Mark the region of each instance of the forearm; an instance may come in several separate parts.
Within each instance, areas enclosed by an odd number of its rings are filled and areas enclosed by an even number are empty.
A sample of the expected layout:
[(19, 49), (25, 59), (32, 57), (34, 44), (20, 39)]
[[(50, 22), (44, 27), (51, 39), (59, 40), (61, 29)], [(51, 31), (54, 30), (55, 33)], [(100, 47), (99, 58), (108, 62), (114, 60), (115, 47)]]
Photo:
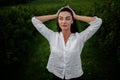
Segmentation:
[(82, 16), (76, 15), (74, 16), (75, 20), (77, 20), (82, 21), (88, 23), (95, 20), (95, 18), (94, 17)]
[(36, 18), (42, 22), (44, 22), (57, 18), (57, 15), (55, 14), (51, 15), (47, 15), (41, 16), (36, 16)]

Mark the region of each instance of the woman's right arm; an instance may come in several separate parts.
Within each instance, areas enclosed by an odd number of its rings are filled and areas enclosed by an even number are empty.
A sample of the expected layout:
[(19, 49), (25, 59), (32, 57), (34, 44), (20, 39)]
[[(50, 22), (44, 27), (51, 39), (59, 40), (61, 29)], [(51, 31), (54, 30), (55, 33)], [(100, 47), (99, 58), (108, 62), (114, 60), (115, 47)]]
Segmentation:
[(57, 12), (56, 14), (48, 15), (38, 16), (34, 17), (42, 22), (44, 22), (57, 18), (59, 13), (61, 10), (62, 9), (64, 8), (62, 6)]
[(59, 16), (58, 15), (60, 8), (56, 14), (48, 15), (38, 16), (32, 17), (32, 22), (33, 24), (40, 33), (49, 40), (50, 40), (52, 36), (54, 33), (53, 31), (46, 27), (46, 25), (42, 24), (45, 22), (50, 20), (55, 19)]
[(54, 15), (49, 15), (39, 16), (34, 17), (42, 22), (44, 22), (57, 18), (57, 14), (52, 14)]
[(56, 18), (57, 18), (57, 15), (55, 14), (51, 15), (38, 16), (32, 17), (32, 22), (34, 26), (48, 41), (51, 41), (52, 37), (53, 35), (54, 37), (54, 32), (48, 28), (46, 27), (47, 26), (42, 23)]

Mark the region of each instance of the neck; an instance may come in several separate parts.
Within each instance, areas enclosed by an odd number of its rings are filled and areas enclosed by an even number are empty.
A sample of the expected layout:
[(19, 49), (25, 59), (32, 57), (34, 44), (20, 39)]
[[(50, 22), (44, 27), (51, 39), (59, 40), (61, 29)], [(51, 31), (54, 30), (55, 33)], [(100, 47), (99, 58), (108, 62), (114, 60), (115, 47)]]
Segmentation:
[(66, 44), (69, 37), (70, 37), (71, 33), (70, 31), (62, 31), (62, 32), (64, 39), (65, 44)]
[(62, 30), (63, 36), (66, 37), (70, 35), (72, 33), (68, 30)]

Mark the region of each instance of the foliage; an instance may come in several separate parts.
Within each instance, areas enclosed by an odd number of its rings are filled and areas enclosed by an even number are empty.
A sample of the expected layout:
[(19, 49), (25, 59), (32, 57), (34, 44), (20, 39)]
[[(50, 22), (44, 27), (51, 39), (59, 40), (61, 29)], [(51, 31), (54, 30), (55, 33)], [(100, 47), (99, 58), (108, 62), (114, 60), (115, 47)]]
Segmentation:
[(112, 75), (109, 78), (109, 80), (117, 79), (118, 78), (118, 74), (117, 73), (119, 72), (120, 58), (120, 33), (119, 29), (120, 30), (119, 24), (120, 20), (120, 12), (119, 8), (120, 8), (119, 2), (120, 2), (119, 0), (107, 0), (109, 1), (104, 1), (104, 4), (100, 4), (96, 3), (95, 5), (98, 5), (95, 8), (95, 13), (96, 15), (100, 15), (103, 20), (103, 24), (101, 28), (97, 34), (98, 36), (97, 41), (100, 48), (101, 52), (105, 54), (103, 55), (106, 55), (104, 58), (102, 53), (102, 56), (101, 58), (105, 60), (107, 59), (107, 60), (111, 61), (112, 65), (111, 65), (107, 63), (110, 67), (111, 66), (110, 70), (109, 75)]
[(119, 8), (120, 8), (119, 2), (120, 2), (119, 0), (113, 0), (115, 1), (110, 0), (106, 1), (105, 0), (104, 4), (94, 4), (97, 5), (95, 11), (96, 11), (95, 14), (100, 15), (102, 17), (103, 21), (103, 24), (104, 28), (103, 26), (98, 34), (99, 36), (100, 37), (98, 41), (100, 46), (101, 47), (103, 52), (106, 53), (107, 56), (112, 56), (113, 58), (113, 55), (116, 59), (118, 63), (119, 62), (120, 64), (120, 56), (119, 49), (120, 47), (119, 42), (120, 34), (119, 30), (120, 30), (119, 24), (120, 20), (120, 12)]
[(4, 6), (13, 5), (24, 3), (26, 3), (31, 1), (33, 0), (0, 0), (0, 6)]
[[(79, 0), (73, 1), (75, 0), (70, 0), (67, 2), (69, 0), (59, 0), (61, 1), (54, 0), (50, 1), (52, 0), (37, 0), (37, 1), (30, 2), (32, 3), (22, 5), (22, 4), (17, 6), (3, 7), (0, 8), (0, 35), (1, 33), (0, 42), (1, 46), (0, 47), (0, 57), (1, 73), (6, 76), (8, 76), (3, 79), (22, 80), (50, 80), (48, 79), (52, 77), (51, 76), (47, 71), (45, 68), (46, 66), (49, 54), (49, 46), (47, 41), (39, 34), (33, 26), (31, 22), (31, 17), (35, 15), (51, 14), (56, 12), (58, 8), (69, 3), (69, 5), (73, 7), (78, 14), (83, 15), (88, 15), (92, 16), (97, 15), (97, 16), (102, 18), (103, 22), (103, 24), (99, 31), (98, 31), (96, 35), (94, 35), (92, 39), (91, 39), (87, 42), (83, 51), (82, 57), (83, 63), (83, 67), (85, 74), (85, 80), (114, 80), (116, 76), (116, 72), (118, 68), (119, 67), (115, 67), (120, 63), (119, 40), (119, 34), (120, 36), (119, 27), (120, 17), (119, 15), (120, 11), (119, 0), (112, 1), (112, 0), (105, 1), (101, 1), (99, 2), (96, 0), (88, 0), (84, 1), (84, 0), (79, 1)], [(51, 23), (46, 23), (47, 26), (50, 26), (51, 29), (56, 30), (55, 23), (55, 21), (51, 21)], [(15, 1), (24, 1), (22, 0), (16, 0), (9, 3), (6, 5), (19, 3)], [(79, 22), (78, 21), (78, 25), (82, 27), (82, 26), (86, 26), (86, 24)], [(97, 1), (95, 4), (94, 5), (94, 1)], [(29, 0), (23, 0), (26, 1), (31, 1)]]
[(7, 70), (8, 76), (9, 74), (10, 76), (9, 71), (13, 70), (14, 71), (12, 72), (17, 71), (18, 67), (18, 66), (25, 65), (25, 61), (26, 63), (28, 56), (27, 58), (28, 54), (33, 53), (34, 49), (35, 51), (35, 46), (37, 46), (37, 43), (36, 43), (38, 39), (36, 34), (35, 30), (32, 25), (31, 22), (32, 12), (35, 10), (30, 10), (30, 8), (14, 7), (10, 7), (12, 8), (1, 8), (0, 13), (0, 23), (1, 21), (0, 28), (0, 35), (1, 33), (0, 42), (1, 46), (0, 47), (0, 64), (2, 65), (1, 72), (5, 69), (2, 69), (3, 68), (9, 69)]

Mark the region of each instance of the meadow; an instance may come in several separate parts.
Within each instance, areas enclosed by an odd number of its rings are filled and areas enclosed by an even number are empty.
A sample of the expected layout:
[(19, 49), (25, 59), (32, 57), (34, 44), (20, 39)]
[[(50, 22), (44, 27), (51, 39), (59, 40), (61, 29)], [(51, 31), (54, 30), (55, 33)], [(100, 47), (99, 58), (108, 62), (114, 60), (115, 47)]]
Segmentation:
[[(0, 49), (0, 61), (1, 78), (0, 80), (9, 80), (7, 79), (16, 80), (51, 80), (52, 76), (47, 70), (46, 67), (48, 59), (50, 52), (49, 44), (47, 40), (38, 32), (32, 24), (30, 19), (34, 16), (52, 14), (56, 13), (58, 9), (62, 7), (62, 6), (69, 5), (74, 9), (76, 13), (80, 15), (93, 16), (97, 16), (103, 19), (103, 23), (101, 27), (98, 31), (92, 38), (87, 41), (85, 45), (81, 55), (84, 74), (84, 80), (117, 80), (118, 76), (120, 60), (120, 54), (119, 47), (120, 49), (119, 40), (120, 35), (119, 28), (120, 30), (119, 25), (120, 18), (119, 14), (120, 12), (119, 8), (120, 8), (118, 0), (113, 1), (111, 0), (103, 1), (105, 0), (51, 0), (31, 0), (27, 3), (17, 4), (6, 6), (1, 6), (0, 9), (0, 44), (1, 44)], [(51, 20), (53, 21), (47, 22), (44, 24), (48, 26), (48, 27), (54, 31), (58, 31), (56, 29), (56, 20)], [(80, 31), (84, 30), (84, 29), (89, 25), (83, 22), (77, 22)]]

